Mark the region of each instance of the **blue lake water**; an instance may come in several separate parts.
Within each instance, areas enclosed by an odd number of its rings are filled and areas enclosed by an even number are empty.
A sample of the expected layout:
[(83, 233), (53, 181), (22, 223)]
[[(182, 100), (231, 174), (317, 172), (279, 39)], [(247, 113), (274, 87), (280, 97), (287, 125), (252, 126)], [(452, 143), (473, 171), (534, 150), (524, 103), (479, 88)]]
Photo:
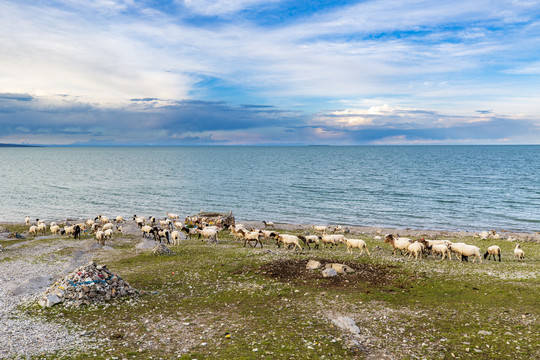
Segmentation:
[(238, 220), (264, 220), (294, 223), (342, 224), (404, 228), (464, 230), (504, 229), (518, 231), (540, 231), (540, 146), (373, 146), (341, 147), (311, 146), (307, 147), (185, 147), (71, 148), (0, 148), (0, 221), (23, 221), (25, 216), (50, 220), (92, 217), (102, 213), (111, 216), (154, 215), (162, 218), (165, 212), (176, 212), (184, 216), (200, 211), (233, 211)]

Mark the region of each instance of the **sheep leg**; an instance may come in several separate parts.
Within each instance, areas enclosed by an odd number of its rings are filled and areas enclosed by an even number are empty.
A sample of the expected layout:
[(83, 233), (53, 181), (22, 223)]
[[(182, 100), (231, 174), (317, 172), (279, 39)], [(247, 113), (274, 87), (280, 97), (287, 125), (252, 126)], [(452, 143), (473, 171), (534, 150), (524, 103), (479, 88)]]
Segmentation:
[(499, 262), (501, 262), (501, 255), (499, 252), (498, 256), (499, 258)]

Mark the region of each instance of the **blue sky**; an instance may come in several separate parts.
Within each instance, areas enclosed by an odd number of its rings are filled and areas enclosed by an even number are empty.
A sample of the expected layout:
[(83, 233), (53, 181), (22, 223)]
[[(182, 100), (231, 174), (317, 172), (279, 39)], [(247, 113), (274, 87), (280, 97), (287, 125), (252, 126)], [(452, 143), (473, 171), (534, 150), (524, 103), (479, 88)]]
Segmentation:
[(540, 1), (527, 0), (483, 1), (458, 0), (445, 2), (414, 0), (391, 1), (183, 0), (156, 1), (148, 0), (59, 0), (55, 1), (5, 0), (0, 3), (0, 143), (63, 145), (274, 145), (327, 144), (331, 145), (392, 144), (540, 144)]

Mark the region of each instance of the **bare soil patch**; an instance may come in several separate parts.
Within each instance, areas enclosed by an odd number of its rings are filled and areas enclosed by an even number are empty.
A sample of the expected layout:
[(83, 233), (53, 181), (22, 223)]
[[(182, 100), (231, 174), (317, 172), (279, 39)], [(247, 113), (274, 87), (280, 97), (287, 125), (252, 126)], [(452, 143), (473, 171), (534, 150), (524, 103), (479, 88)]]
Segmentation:
[(404, 286), (401, 277), (396, 271), (397, 266), (365, 263), (360, 263), (352, 261), (342, 261), (331, 259), (316, 259), (324, 265), (330, 263), (337, 263), (344, 264), (355, 270), (355, 273), (344, 274), (333, 277), (324, 278), (320, 270), (306, 270), (307, 259), (300, 260), (296, 259), (278, 259), (262, 266), (255, 270), (255, 273), (283, 282), (288, 282), (296, 284), (306, 284), (311, 285), (316, 284), (321, 287), (332, 289), (363, 289), (369, 292), (369, 288), (375, 287), (380, 288), (396, 286), (400, 288)]

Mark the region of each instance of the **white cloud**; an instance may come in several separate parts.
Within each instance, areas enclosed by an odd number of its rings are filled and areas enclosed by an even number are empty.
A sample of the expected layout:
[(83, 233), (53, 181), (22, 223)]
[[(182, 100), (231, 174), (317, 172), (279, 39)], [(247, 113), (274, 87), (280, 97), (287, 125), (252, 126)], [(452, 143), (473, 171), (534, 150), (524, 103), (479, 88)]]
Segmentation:
[(270, 3), (279, 2), (283, 0), (182, 0), (183, 4), (192, 11), (198, 14), (208, 16), (219, 16), (231, 14), (243, 10)]

